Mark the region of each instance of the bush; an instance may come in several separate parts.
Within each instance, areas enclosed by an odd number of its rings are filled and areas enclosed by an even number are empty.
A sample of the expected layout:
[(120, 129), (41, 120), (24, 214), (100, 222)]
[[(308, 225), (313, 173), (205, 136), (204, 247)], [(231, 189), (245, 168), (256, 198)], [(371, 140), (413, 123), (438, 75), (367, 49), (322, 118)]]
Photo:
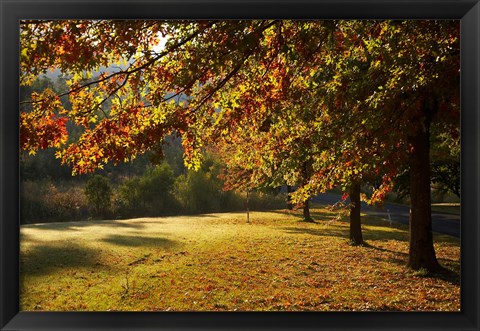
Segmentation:
[(220, 210), (220, 201), (219, 201), (221, 193), (220, 188), (216, 182), (203, 171), (199, 170), (200, 171), (189, 171), (186, 175), (182, 175), (177, 178), (175, 185), (175, 194), (181, 205), (184, 212), (193, 214), (200, 213), (216, 212)]
[(111, 200), (112, 194), (112, 190), (109, 179), (105, 177), (100, 175), (96, 175), (90, 179), (89, 179), (85, 187), (85, 195), (89, 204), (92, 208), (95, 216), (106, 216), (110, 209)]
[[(249, 193), (249, 201), (248, 205), (250, 210), (258, 210), (256, 211), (268, 210), (283, 209), (287, 207), (286, 198), (286, 194), (282, 193), (264, 192), (258, 191), (254, 191)], [(242, 194), (242, 198), (246, 200), (246, 194)]]
[(135, 216), (137, 211), (144, 207), (144, 203), (141, 196), (140, 177), (134, 177), (124, 180), (119, 189), (119, 196), (117, 200), (116, 198), (118, 212), (124, 217)]
[(28, 224), (42, 222), (60, 222), (80, 220), (86, 218), (88, 213), (87, 203), (81, 186), (71, 184), (67, 185), (60, 183), (54, 184), (48, 180), (38, 180), (36, 181), (28, 180), (22, 182), (21, 187), (20, 211), (21, 213), (21, 224)]
[[(224, 183), (219, 177), (221, 170), (221, 165), (216, 161), (212, 159), (206, 159), (198, 171), (188, 171), (186, 175), (182, 175), (178, 177), (175, 183), (175, 196), (180, 203), (183, 212), (192, 214), (203, 213), (226, 212), (246, 210), (247, 206), (246, 196), (246, 192), (227, 191), (223, 191)], [(271, 190), (269, 191), (258, 191), (250, 192), (248, 206), (250, 210), (270, 210), (286, 207), (286, 196), (283, 194), (278, 194), (278, 190)]]
[(177, 203), (173, 195), (173, 189), (175, 178), (172, 170), (168, 163), (164, 163), (160, 165), (149, 169), (148, 168), (142, 177), (134, 177), (124, 181), (119, 190), (119, 213), (123, 216), (155, 216), (173, 213), (177, 208)]
[(174, 203), (173, 190), (175, 179), (172, 169), (168, 163), (162, 163), (161, 165), (147, 170), (140, 180), (140, 184), (143, 200), (147, 207), (148, 214), (163, 214), (172, 211)]
[(198, 171), (188, 171), (187, 174), (179, 176), (175, 183), (175, 195), (181, 206), (183, 212), (192, 214), (201, 213), (207, 213), (233, 211), (243, 210), (244, 203), (236, 192), (223, 190), (224, 182), (218, 178), (221, 170), (220, 164), (211, 158), (207, 158)]

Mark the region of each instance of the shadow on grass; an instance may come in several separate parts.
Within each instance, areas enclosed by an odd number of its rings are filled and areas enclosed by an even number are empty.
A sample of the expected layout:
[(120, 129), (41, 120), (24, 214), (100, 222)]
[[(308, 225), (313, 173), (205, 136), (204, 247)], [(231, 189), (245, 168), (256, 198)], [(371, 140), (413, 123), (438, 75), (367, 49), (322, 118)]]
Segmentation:
[[(326, 236), (343, 237), (347, 238), (348, 236), (348, 229), (341, 231), (343, 230), (335, 230), (331, 228), (326, 227), (321, 229), (316, 229), (297, 227), (283, 227), (279, 229), (282, 230), (288, 233), (293, 234), (305, 234), (315, 236)], [(316, 223), (308, 222), (307, 222), (303, 222), (306, 224), (321, 224), (317, 222)]]
[(135, 247), (145, 246), (146, 247), (154, 247), (167, 249), (172, 248), (178, 246), (178, 242), (168, 239), (160, 237), (147, 237), (139, 235), (110, 235), (100, 240), (106, 243), (112, 244), (120, 246)]
[[(449, 268), (444, 267), (441, 271), (433, 274), (429, 274), (428, 276), (430, 277), (439, 278), (454, 285), (461, 286), (461, 277), (460, 273), (454, 271)], [(439, 259), (440, 264), (443, 265), (442, 263), (442, 259)]]
[[(317, 211), (313, 209), (310, 212), (311, 217), (315, 220), (316, 224), (318, 222), (331, 220), (337, 217), (338, 214), (336, 212), (324, 211)], [(286, 210), (273, 210), (268, 212), (289, 216), (295, 217), (301, 219), (303, 219), (303, 213), (301, 210), (293, 211), (288, 210), (284, 209)]]
[(152, 223), (150, 222), (133, 222), (113, 220), (97, 220), (93, 221), (86, 221), (64, 222), (46, 223), (36, 224), (22, 225), (22, 227), (42, 230), (76, 230), (92, 226), (109, 227), (128, 228), (137, 229), (141, 229), (145, 227), (144, 223)]
[[(349, 223), (348, 218), (344, 218), (341, 220), (333, 221), (336, 218), (336, 214), (322, 213), (318, 213), (315, 222), (302, 222), (300, 218), (296, 224), (299, 226), (285, 227), (282, 229), (291, 233), (306, 234), (322, 236), (336, 236), (348, 238), (348, 229)], [(396, 223), (390, 224), (386, 221), (376, 217), (362, 216), (362, 230), (365, 241), (385, 241), (394, 240), (402, 242), (409, 242), (408, 226)], [(447, 235), (435, 235), (434, 242), (455, 245), (455, 238)], [(318, 228), (306, 228), (299, 225), (300, 224), (313, 224), (318, 225)], [(345, 230), (339, 230), (334, 228), (339, 224), (345, 226)], [(287, 214), (289, 213), (280, 211), (278, 213)], [(333, 222), (332, 226), (328, 225), (331, 220)], [(299, 215), (293, 215), (296, 216), (302, 217)]]
[[(349, 234), (349, 230), (347, 226), (343, 229), (339, 229), (334, 225), (330, 226), (324, 222), (318, 222), (313, 223), (309, 223), (305, 222), (304, 224), (314, 224), (319, 225), (319, 228), (306, 228), (298, 226), (296, 227), (284, 227), (280, 229), (289, 233), (300, 234), (306, 234), (316, 236), (327, 236), (342, 237), (348, 240)], [(366, 241), (380, 241), (395, 240), (403, 242), (408, 242), (408, 234), (405, 234), (401, 229), (397, 229), (394, 227), (384, 231), (376, 229), (363, 229), (363, 236)]]
[[(454, 271), (449, 268), (444, 267), (439, 272), (428, 272), (422, 276), (422, 272), (411, 271), (413, 274), (418, 273), (421, 277), (430, 278), (434, 278), (441, 279), (454, 285), (460, 286), (460, 280), (461, 282), (460, 274)], [(406, 267), (408, 260), (408, 254), (375, 246), (369, 243), (364, 243), (362, 246), (366, 248), (394, 254), (399, 257), (391, 257), (385, 258), (375, 257), (375, 260), (385, 262), (391, 263)], [(458, 265), (459, 263), (455, 261), (447, 259), (437, 259), (443, 267), (448, 264)]]
[(94, 250), (70, 243), (67, 245), (40, 245), (29, 248), (20, 254), (20, 270), (21, 274), (30, 275), (43, 275), (53, 273), (58, 269), (69, 268), (86, 268), (94, 266), (97, 262), (97, 252)]
[[(375, 220), (369, 220), (364, 223), (371, 226), (385, 226), (387, 230), (375, 229), (363, 229), (363, 233), (365, 242), (360, 246), (365, 248), (393, 254), (396, 256), (384, 257), (375, 257), (376, 261), (390, 263), (406, 267), (408, 260), (408, 254), (403, 252), (383, 248), (376, 246), (372, 243), (384, 241), (394, 240), (402, 242), (409, 242), (408, 232), (400, 225), (394, 225), (382, 224)], [(322, 236), (341, 237), (348, 241), (349, 233), (349, 229), (345, 228), (344, 230), (332, 228), (324, 225), (319, 228), (307, 228), (298, 226), (296, 227), (283, 227), (282, 230), (292, 234), (305, 234), (315, 236)], [(449, 266), (436, 273), (428, 273), (425, 277), (439, 278), (454, 285), (460, 285), (460, 274), (453, 270), (457, 268), (459, 263), (455, 260), (443, 259), (438, 259), (442, 266)], [(437, 238), (436, 242), (443, 242), (450, 243), (451, 239), (447, 236), (441, 236)], [(323, 224), (318, 222), (315, 224)]]
[(401, 252), (388, 249), (375, 246), (367, 242), (362, 243), (362, 247), (369, 249), (371, 249), (383, 252), (392, 253), (400, 257), (391, 257), (385, 258), (375, 257), (374, 259), (378, 261), (388, 262), (389, 263), (393, 263), (402, 266), (406, 266), (408, 259), (408, 254)]

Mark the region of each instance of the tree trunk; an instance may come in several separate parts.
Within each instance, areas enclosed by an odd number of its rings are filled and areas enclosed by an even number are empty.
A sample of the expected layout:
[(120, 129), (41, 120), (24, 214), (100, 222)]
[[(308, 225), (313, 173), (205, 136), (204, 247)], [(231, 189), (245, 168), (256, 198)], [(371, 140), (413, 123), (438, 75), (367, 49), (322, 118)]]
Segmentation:
[(287, 185), (287, 206), (288, 210), (293, 210), (293, 204), (290, 199), (290, 193), (292, 193), (293, 192), (292, 187), (291, 185)]
[(250, 219), (249, 216), (249, 190), (247, 190), (246, 195), (246, 208), (247, 218), (247, 222), (248, 224)]
[(361, 220), (360, 213), (361, 209), (360, 198), (360, 182), (354, 182), (349, 192), (351, 204), (350, 211), (350, 238), (351, 242), (355, 245), (359, 245), (363, 244), (363, 239), (361, 225)]
[[(313, 219), (311, 218), (309, 204), (309, 199), (306, 199), (303, 204), (303, 211), (304, 221), (309, 222), (313, 222)], [(308, 167), (308, 163), (306, 160), (302, 165), (302, 186), (306, 185), (308, 183), (309, 175)]]
[(303, 211), (304, 221), (309, 222), (313, 222), (313, 219), (311, 218), (309, 205), (309, 201), (308, 199), (304, 202), (303, 207)]
[(410, 137), (411, 150), (410, 159), (410, 193), (411, 201), (409, 226), (410, 234), (410, 241), (408, 266), (415, 270), (424, 268), (430, 271), (435, 271), (441, 268), (436, 258), (433, 242), (432, 229), (431, 206), (430, 177), (430, 157), (429, 153), (430, 145), (429, 139), (430, 131), (430, 121), (428, 117), (424, 121), (424, 125), (418, 129), (415, 135)]

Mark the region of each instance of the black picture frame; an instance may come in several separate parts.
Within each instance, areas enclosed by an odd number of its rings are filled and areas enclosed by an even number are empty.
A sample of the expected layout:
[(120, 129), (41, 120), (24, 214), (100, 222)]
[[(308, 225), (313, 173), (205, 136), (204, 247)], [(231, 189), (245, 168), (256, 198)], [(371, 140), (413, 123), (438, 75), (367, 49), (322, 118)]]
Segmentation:
[[(478, 0), (386, 0), (380, 1), (308, 0), (212, 0), (114, 1), (0, 0), (0, 60), (0, 85), (0, 184), (0, 330), (181, 330), (207, 329), (212, 330), (254, 330), (293, 329), (350, 330), (366, 329), (379, 330), (479, 330), (480, 307), (479, 302), (479, 239), (480, 141), (480, 5)], [(440, 312), (332, 312), (291, 312), (287, 313), (247, 312), (162, 312), (158, 313), (136, 312), (64, 312), (19, 312), (19, 224), (18, 117), (19, 97), (18, 93), (19, 19), (55, 19), (60, 18), (89, 18), (93, 19), (134, 18), (140, 19), (167, 18), (205, 19), (210, 18), (230, 19), (249, 18), (322, 19), (461, 19), (461, 122), (462, 163), (461, 256), (461, 311), (452, 313)]]

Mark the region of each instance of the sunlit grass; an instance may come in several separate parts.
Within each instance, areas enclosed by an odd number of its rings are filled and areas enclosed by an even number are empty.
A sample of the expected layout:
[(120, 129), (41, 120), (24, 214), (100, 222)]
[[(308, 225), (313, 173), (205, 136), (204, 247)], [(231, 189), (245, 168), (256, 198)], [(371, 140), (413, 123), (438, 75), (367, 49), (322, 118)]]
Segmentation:
[(250, 215), (250, 223), (246, 223), (246, 214), (230, 213), (175, 217), (145, 218), (126, 220), (56, 223), (21, 226), (21, 310), (69, 311), (74, 310), (100, 311), (115, 310), (127, 311), (194, 310), (435, 310), (459, 311), (460, 307), (460, 253), (459, 240), (448, 236), (435, 235), (436, 252), (441, 264), (451, 270), (451, 274), (433, 276), (407, 270), (408, 234), (405, 226), (395, 224), (391, 226), (386, 222), (377, 218), (364, 218), (363, 232), (366, 246), (351, 246), (348, 241), (348, 222), (335, 220), (336, 213), (323, 209), (315, 209), (312, 214), (317, 223), (301, 222), (301, 215), (284, 212), (255, 212)]

